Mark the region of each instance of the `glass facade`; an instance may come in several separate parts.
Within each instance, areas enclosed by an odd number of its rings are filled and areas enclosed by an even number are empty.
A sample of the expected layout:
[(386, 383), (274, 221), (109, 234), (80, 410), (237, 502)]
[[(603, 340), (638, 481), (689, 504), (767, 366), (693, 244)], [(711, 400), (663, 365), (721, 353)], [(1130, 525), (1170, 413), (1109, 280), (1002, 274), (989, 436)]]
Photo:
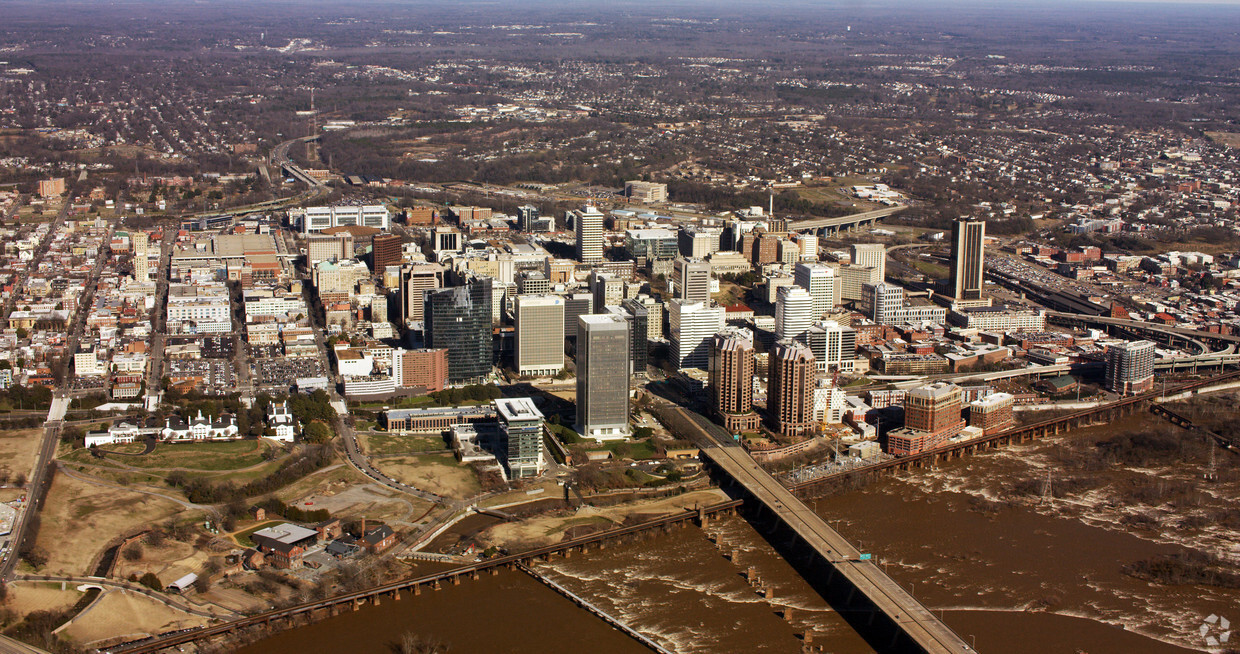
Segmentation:
[(483, 381), (492, 371), (492, 290), (490, 280), (474, 278), (462, 286), (426, 291), (424, 311), (426, 347), (448, 349), (448, 383), (465, 383)]

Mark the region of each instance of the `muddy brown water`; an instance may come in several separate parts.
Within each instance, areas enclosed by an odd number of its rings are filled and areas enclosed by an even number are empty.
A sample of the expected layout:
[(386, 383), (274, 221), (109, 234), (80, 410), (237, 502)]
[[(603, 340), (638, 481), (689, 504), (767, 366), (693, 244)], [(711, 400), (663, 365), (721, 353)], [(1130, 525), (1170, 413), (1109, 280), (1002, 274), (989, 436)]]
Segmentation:
[[(1122, 575), (1122, 564), (1178, 550), (1180, 546), (1131, 533), (1107, 522), (1105, 507), (1077, 506), (1066, 512), (1028, 502), (982, 511), (975, 498), (995, 491), (986, 483), (1024, 470), (1021, 451), (982, 456), (904, 478), (887, 478), (866, 488), (811, 503), (818, 512), (875, 559), (980, 652), (1010, 654), (1058, 652), (1100, 654), (1202, 652), (1205, 644), (1196, 631), (1206, 616), (1217, 613), (1240, 621), (1240, 591), (1190, 586), (1160, 586)], [(875, 651), (772, 547), (748, 522), (734, 517), (702, 528), (687, 527), (602, 551), (537, 564), (538, 570), (676, 653), (802, 652), (806, 632), (822, 651), (849, 654)], [(648, 650), (521, 572), (507, 571), (396, 602), (390, 601), (282, 633), (240, 651), (279, 654), (337, 650), (385, 652), (408, 631), (445, 642), (451, 652), (590, 652), (616, 654)], [(749, 567), (774, 596), (768, 600), (745, 578)]]

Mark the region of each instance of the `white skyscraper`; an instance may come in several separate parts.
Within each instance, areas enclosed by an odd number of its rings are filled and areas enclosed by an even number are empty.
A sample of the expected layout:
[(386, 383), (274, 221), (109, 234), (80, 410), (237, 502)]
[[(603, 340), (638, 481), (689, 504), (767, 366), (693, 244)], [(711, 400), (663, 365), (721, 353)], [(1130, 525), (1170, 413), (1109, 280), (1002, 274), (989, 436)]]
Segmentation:
[(603, 214), (598, 209), (591, 205), (587, 205), (581, 210), (568, 212), (568, 216), (573, 222), (576, 232), (577, 259), (583, 263), (600, 263), (603, 259)]
[(833, 269), (822, 264), (804, 263), (797, 263), (794, 270), (794, 281), (795, 285), (805, 289), (812, 299), (812, 319), (816, 320), (821, 318), (837, 304), (839, 299), (837, 280)]
[(886, 249), (883, 244), (855, 244), (850, 247), (851, 264), (855, 266), (871, 267), (877, 270), (880, 283), (885, 279), (885, 271)]
[(776, 307), (776, 339), (781, 340), (797, 338), (807, 331), (813, 322), (813, 300), (809, 292), (800, 286), (780, 287)]
[(516, 297), (514, 304), (515, 342), (515, 366), (519, 375), (556, 375), (564, 369), (565, 314), (565, 299), (556, 295), (529, 295)]
[(711, 274), (711, 264), (705, 261), (677, 258), (674, 263), (674, 272), (676, 288), (676, 297), (692, 302), (709, 302), (710, 298)]
[(711, 307), (702, 302), (691, 303), (681, 299), (677, 299), (668, 303), (669, 324), (671, 331), (671, 337), (677, 369), (692, 368), (708, 368), (711, 338), (724, 328), (725, 321), (725, 310), (721, 307)]

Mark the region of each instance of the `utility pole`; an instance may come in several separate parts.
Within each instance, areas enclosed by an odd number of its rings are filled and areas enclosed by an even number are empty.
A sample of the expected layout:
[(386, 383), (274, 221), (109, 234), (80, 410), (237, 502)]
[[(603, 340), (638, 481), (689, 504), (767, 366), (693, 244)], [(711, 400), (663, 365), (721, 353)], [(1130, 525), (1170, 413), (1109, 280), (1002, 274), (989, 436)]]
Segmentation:
[(1052, 485), (1052, 472), (1048, 468), (1046, 477), (1042, 484), (1041, 491), (1041, 503), (1048, 503), (1053, 500)]
[(1216, 444), (1214, 439), (1210, 438), (1211, 447), (1208, 465), (1204, 477), (1208, 481), (1217, 481), (1217, 475)]

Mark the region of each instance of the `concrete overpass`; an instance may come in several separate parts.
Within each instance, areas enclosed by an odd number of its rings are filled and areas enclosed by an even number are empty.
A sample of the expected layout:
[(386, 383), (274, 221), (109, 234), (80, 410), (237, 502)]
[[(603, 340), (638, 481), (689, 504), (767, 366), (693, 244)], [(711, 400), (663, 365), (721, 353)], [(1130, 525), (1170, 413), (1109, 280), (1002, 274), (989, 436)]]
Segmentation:
[(850, 586), (847, 602), (853, 604), (853, 594), (860, 593), (872, 608), (869, 613), (872, 621), (875, 613), (881, 613), (894, 628), (891, 643), (877, 647), (882, 651), (913, 651), (940, 654), (973, 652), (972, 648), (928, 609), (887, 575), (871, 558), (854, 547), (819, 516), (757, 464), (744, 448), (699, 415), (680, 408), (674, 408), (688, 424), (696, 427), (698, 446), (710, 463), (744, 491), (760, 510), (772, 514), (794, 535), (798, 544), (810, 548), (819, 561), (825, 561), (829, 566), (830, 583)]
[(905, 206), (894, 206), (845, 216), (829, 218), (817, 218), (794, 221), (789, 221), (788, 230), (797, 232), (821, 230), (830, 234), (838, 233), (841, 229), (848, 230), (867, 225), (873, 225), (879, 220), (887, 217), (905, 209)]

